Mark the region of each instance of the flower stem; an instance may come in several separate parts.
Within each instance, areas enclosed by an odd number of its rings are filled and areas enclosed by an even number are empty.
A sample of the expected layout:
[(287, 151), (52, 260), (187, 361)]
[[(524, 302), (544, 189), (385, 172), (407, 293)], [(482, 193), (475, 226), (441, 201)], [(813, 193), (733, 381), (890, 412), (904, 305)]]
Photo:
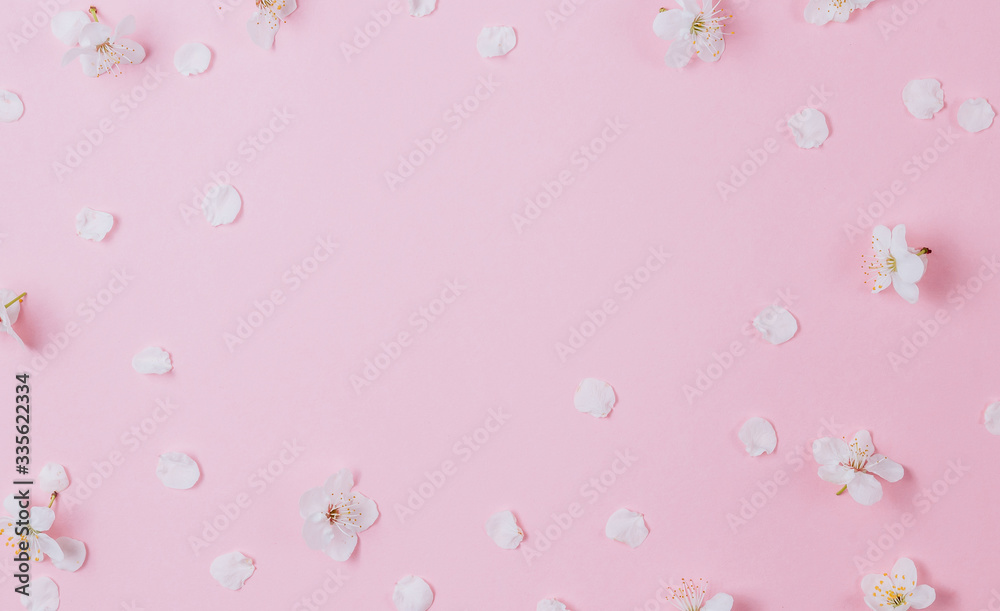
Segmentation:
[(50, 497), (50, 501), (48, 507), (51, 508), (55, 501), (59, 493), (54, 491)]
[(919, 250), (916, 254), (919, 256), (920, 255), (931, 254), (932, 250), (928, 248), (924, 247)]
[(23, 293), (17, 297), (12, 301), (3, 307), (8, 308), (20, 301), (25, 297), (26, 297), (26, 293), (27, 292)]
[(92, 18), (95, 23), (99, 21), (97, 15), (97, 10), (95, 6), (91, 6), (89, 11)]
[(838, 496), (844, 493), (847, 489), (847, 485), (845, 485), (835, 494)]

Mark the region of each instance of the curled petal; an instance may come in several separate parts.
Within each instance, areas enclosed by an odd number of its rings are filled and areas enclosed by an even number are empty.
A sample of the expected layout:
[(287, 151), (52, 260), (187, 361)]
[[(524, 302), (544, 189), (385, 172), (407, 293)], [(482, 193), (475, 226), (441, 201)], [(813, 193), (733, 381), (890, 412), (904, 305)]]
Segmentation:
[(240, 212), (242, 205), (242, 199), (237, 190), (231, 185), (214, 184), (202, 200), (202, 209), (205, 216), (210, 225), (215, 226), (232, 223)]
[(69, 485), (69, 479), (63, 466), (57, 463), (47, 463), (39, 473), (37, 482), (40, 488), (46, 495), (50, 495), (54, 492), (63, 492)]
[(78, 235), (85, 239), (95, 241), (101, 241), (113, 227), (114, 219), (111, 214), (85, 207), (80, 211), (76, 217), (76, 230)]
[(132, 361), (132, 365), (135, 371), (141, 374), (155, 374), (162, 375), (172, 370), (172, 363), (169, 354), (161, 348), (157, 347), (147, 347), (135, 355)]
[(930, 119), (944, 107), (944, 93), (938, 80), (934, 79), (917, 79), (911, 81), (903, 88), (902, 97), (904, 104), (909, 112), (918, 119)]
[(776, 447), (777, 439), (775, 431), (772, 425), (766, 420), (759, 417), (753, 417), (748, 420), (739, 431), (739, 439), (744, 443), (747, 453), (751, 456), (759, 456), (765, 452), (769, 454), (773, 452)]
[(496, 513), (488, 519), (485, 526), (487, 534), (497, 545), (503, 549), (516, 549), (524, 538), (524, 533), (518, 525), (515, 516), (511, 511), (507, 510)]
[(976, 133), (984, 130), (991, 126), (996, 114), (994, 110), (985, 98), (981, 98), (966, 100), (959, 109), (957, 119), (960, 126), (967, 131), (971, 133)]
[(210, 565), (210, 574), (219, 584), (226, 588), (234, 591), (242, 588), (246, 581), (256, 571), (252, 560), (237, 550), (217, 557)]
[(644, 521), (643, 514), (631, 511), (622, 507), (610, 516), (606, 525), (606, 537), (626, 544), (633, 548), (637, 547), (648, 537), (649, 531)]
[(477, 41), (477, 49), (480, 55), (485, 58), (491, 58), (505, 55), (511, 51), (516, 45), (516, 34), (513, 28), (509, 26), (499, 26), (495, 27), (484, 27), (479, 34)]
[(67, 537), (59, 537), (56, 541), (62, 553), (62, 559), (52, 558), (53, 565), (58, 569), (70, 572), (74, 572), (81, 567), (86, 558), (86, 547), (83, 542)]
[(553, 598), (547, 598), (549, 599), (544, 599), (538, 602), (536, 606), (536, 611), (569, 611), (565, 604)]
[(753, 325), (766, 341), (774, 345), (785, 343), (795, 335), (798, 329), (797, 321), (789, 311), (782, 307), (775, 305), (771, 305), (764, 309), (753, 321)]
[(986, 428), (988, 432), (994, 435), (1000, 435), (1000, 400), (988, 406), (984, 413), (984, 419)]
[(426, 16), (435, 10), (436, 6), (436, 0), (409, 0), (409, 11), (411, 16), (418, 17)]
[(792, 116), (788, 119), (787, 124), (799, 148), (806, 149), (816, 148), (822, 145), (829, 136), (830, 132), (825, 115), (819, 110), (807, 107), (797, 114)]
[(166, 487), (179, 490), (189, 489), (195, 485), (200, 478), (200, 469), (197, 463), (188, 455), (178, 452), (170, 452), (160, 455), (156, 471), (156, 475)]
[(589, 414), (595, 417), (606, 417), (612, 409), (615, 403), (615, 393), (610, 384), (597, 378), (586, 378), (578, 385), (574, 397), (574, 405), (578, 411)]
[(393, 594), (393, 603), (398, 611), (427, 611), (433, 603), (434, 597), (432, 590), (425, 580), (417, 576), (409, 575), (402, 578), (396, 583)]

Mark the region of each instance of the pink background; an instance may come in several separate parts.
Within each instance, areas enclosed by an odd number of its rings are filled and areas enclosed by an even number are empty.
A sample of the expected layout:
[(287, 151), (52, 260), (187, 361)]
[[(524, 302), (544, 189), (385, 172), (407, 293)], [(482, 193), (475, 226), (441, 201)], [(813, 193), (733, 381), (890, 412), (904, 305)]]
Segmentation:
[[(545, 17), (557, 1), (442, 2), (426, 19), (397, 15), (349, 62), (340, 50), (389, 2), (301, 2), (267, 52), (252, 45), (245, 31), (249, 0), (220, 16), (216, 2), (106, 2), (97, 7), (110, 23), (134, 13), (147, 59), (118, 78), (85, 79), (76, 65), (59, 68), (63, 47), (45, 28), (15, 50), (9, 40), (42, 4), (18, 0), (0, 14), (2, 83), (25, 101), (22, 120), (1, 126), (0, 285), (29, 293), (17, 327), (32, 351), (0, 338), (0, 368), (11, 422), (15, 372), (32, 366), (34, 472), (49, 460), (65, 465), (74, 483), (64, 496), (76, 499), (88, 478), (99, 486), (77, 504), (60, 498), (53, 533), (85, 540), (90, 556), (76, 574), (36, 566), (59, 583), (64, 609), (299, 609), (334, 569), (347, 578), (322, 609), (391, 609), (392, 584), (406, 573), (423, 576), (436, 590), (434, 609), (531, 609), (542, 597), (557, 596), (576, 611), (654, 608), (658, 584), (693, 575), (736, 597), (735, 610), (863, 609), (860, 574), (887, 570), (900, 555), (914, 558), (922, 581), (937, 588), (936, 609), (980, 610), (1000, 587), (997, 564), (1000, 441), (983, 427), (983, 408), (1000, 397), (997, 375), (1000, 279), (974, 280), (983, 261), (1000, 254), (996, 126), (973, 136), (957, 128), (956, 109), (969, 96), (1000, 102), (996, 68), (998, 3), (985, 1), (905, 3), (879, 0), (844, 24), (813, 27), (801, 17), (805, 2), (726, 1), (735, 31), (720, 62), (674, 71), (662, 62), (668, 45), (650, 31), (659, 2), (585, 2), (554, 28)], [(905, 190), (876, 221), (907, 224), (911, 245), (934, 249), (918, 305), (893, 294), (868, 295), (859, 266), (869, 227), (851, 241), (843, 228), (897, 179)], [(307, 548), (301, 537), (297, 498), (344, 466), (383, 513), (343, 565)], [(878, 449), (904, 465), (907, 475), (874, 507), (862, 507), (816, 476), (814, 462), (795, 458), (819, 434), (825, 418), (843, 436), (868, 427)], [(235, 160), (244, 209), (233, 225), (213, 228), (190, 210), (195, 191)], [(552, 531), (560, 536), (538, 559), (498, 549), (483, 531), (489, 514), (513, 509), (533, 550)], [(792, 342), (773, 348), (745, 329), (755, 314), (784, 295), (801, 328)], [(829, 119), (832, 137), (818, 150), (799, 150), (781, 127), (787, 115), (817, 102)], [(899, 94), (910, 78), (939, 78), (947, 105), (932, 121), (917, 121), (905, 111)], [(612, 382), (620, 401), (607, 421), (575, 412), (573, 389), (587, 375)], [(155, 477), (157, 455), (185, 451), (201, 464), (203, 479), (190, 491), (167, 490)], [(212, 558), (235, 549), (255, 559), (257, 571), (240, 593), (220, 588), (207, 573)], [(619, 506), (643, 512), (652, 534), (635, 550), (604, 538), (604, 521)], [(743, 422), (755, 414), (770, 419), (780, 435), (775, 454), (749, 459), (735, 435)], [(439, 127), (448, 139), (394, 192), (383, 174)], [(349, 379), (403, 330), (413, 341), (372, 385), (356, 393)], [(515, 25), (519, 44), (507, 57), (485, 61), (474, 50), (481, 26)], [(565, 169), (575, 180), (520, 234), (511, 218)], [(183, 78), (172, 67), (173, 51), (185, 41), (204, 41), (215, 53), (208, 73)], [(609, 298), (618, 309), (577, 352), (562, 361), (555, 348)], [(394, 509), (449, 459), (459, 467), (414, 515), (401, 522)], [(73, 218), (84, 205), (115, 214), (115, 228), (102, 244), (77, 238)], [(115, 127), (72, 172), (58, 179), (52, 165), (106, 118)], [(570, 159), (615, 117), (628, 127), (584, 173)], [(422, 334), (409, 320), (456, 278), (468, 288)], [(232, 352), (224, 340), (276, 288), (286, 300)], [(149, 344), (168, 349), (176, 369), (163, 377), (136, 375), (130, 357)], [(510, 418), (466, 463), (454, 448), (500, 407)], [(328, 235), (339, 248), (294, 290), (282, 279)], [(491, 74), (497, 89), (455, 130), (444, 114)], [(595, 503), (581, 488), (627, 450), (638, 458)], [(189, 541), (243, 493), (251, 503), (196, 555)], [(651, 246), (673, 255), (630, 299), (614, 288), (645, 263)], [(295, 116), (250, 162), (239, 143), (267, 126), (275, 108)], [(868, 571), (854, 564), (908, 513), (914, 518)], [(730, 365), (692, 405), (683, 393), (717, 356)], [(157, 399), (173, 401), (177, 410), (140, 443), (128, 431), (153, 415)], [(262, 489), (253, 476), (278, 458), (285, 442), (305, 449)], [(905, 164), (934, 145), (940, 129), (961, 135), (918, 174)], [(101, 312), (86, 314), (118, 269), (135, 278)], [(744, 162), (755, 173), (725, 201), (716, 188)], [(923, 345), (895, 370), (887, 357), (906, 339)], [(552, 519), (580, 502), (584, 514), (563, 532)], [(948, 318), (928, 341), (919, 326), (941, 309)], [(744, 525), (729, 524), (745, 502), (762, 504)], [(16, 606), (12, 579), (3, 576), (0, 607)], [(142, 90), (142, 78), (154, 67), (166, 72), (155, 88)], [(0, 461), (13, 460), (11, 434), (0, 434)], [(758, 170), (750, 159), (773, 137), (772, 153)], [(123, 117), (120, 95), (144, 98)], [(116, 451), (123, 459), (110, 473), (101, 464)], [(80, 331), (56, 347), (68, 322)], [(954, 460), (969, 468), (959, 479), (948, 468)], [(884, 37), (895, 10), (901, 26)]]

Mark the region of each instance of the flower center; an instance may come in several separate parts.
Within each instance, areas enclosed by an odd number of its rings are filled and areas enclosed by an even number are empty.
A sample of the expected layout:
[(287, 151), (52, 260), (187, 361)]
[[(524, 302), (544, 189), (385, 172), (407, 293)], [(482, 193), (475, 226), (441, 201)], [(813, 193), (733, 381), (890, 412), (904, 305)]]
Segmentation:
[(697, 582), (682, 578), (680, 588), (668, 588), (666, 597), (669, 602), (682, 611), (700, 611), (707, 589), (707, 582), (700, 578)]
[(340, 493), (339, 499), (329, 504), (327, 510), (324, 515), (332, 526), (336, 526), (349, 535), (359, 529), (358, 522), (361, 516), (356, 501), (356, 494), (346, 497)]

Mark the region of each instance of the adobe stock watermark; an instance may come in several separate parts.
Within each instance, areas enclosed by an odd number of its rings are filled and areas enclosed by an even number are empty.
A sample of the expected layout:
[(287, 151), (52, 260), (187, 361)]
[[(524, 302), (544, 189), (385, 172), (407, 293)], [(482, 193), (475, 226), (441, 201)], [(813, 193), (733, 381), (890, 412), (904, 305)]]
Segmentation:
[(35, 10), (30, 15), (23, 18), (15, 30), (8, 32), (7, 37), (13, 51), (18, 54), (22, 47), (37, 36), (41, 32), (49, 33), (52, 17), (63, 10), (68, 5), (70, 0), (39, 0), (34, 2)]
[(613, 316), (620, 312), (623, 305), (630, 300), (651, 281), (655, 273), (662, 269), (672, 255), (664, 251), (663, 247), (650, 247), (645, 261), (616, 282), (613, 286), (613, 296), (603, 299), (595, 310), (587, 309), (576, 318), (581, 322), (570, 327), (565, 341), (557, 341), (554, 346), (555, 351), (561, 362), (565, 363), (568, 358), (574, 355), (585, 346), (608, 321)]
[(567, 23), (570, 18), (575, 15), (578, 9), (582, 6), (588, 3), (588, 0), (562, 0), (554, 7), (545, 10), (544, 16), (553, 31), (563, 24)]
[(52, 166), (55, 176), (60, 183), (74, 171), (106, 141), (107, 136), (115, 132), (131, 114), (136, 109), (148, 98), (150, 92), (156, 90), (169, 74), (157, 66), (146, 66), (146, 73), (139, 84), (113, 100), (109, 105), (110, 115), (106, 116), (90, 127), (81, 130), (81, 138), (65, 147), (65, 154), (62, 159), (53, 161)]
[(553, 543), (558, 540), (584, 516), (588, 507), (593, 505), (611, 490), (622, 476), (626, 474), (639, 458), (629, 449), (615, 451), (614, 457), (607, 468), (589, 478), (579, 489), (580, 500), (572, 502), (563, 511), (550, 514), (550, 523), (540, 530), (531, 532), (519, 547), (523, 558), (529, 566), (551, 548)]
[(208, 173), (209, 181), (200, 188), (193, 188), (193, 196), (190, 203), (180, 203), (179, 210), (181, 217), (185, 224), (189, 225), (192, 218), (203, 217), (202, 200), (222, 187), (233, 184), (233, 178), (243, 173), (271, 143), (275, 141), (278, 135), (286, 130), (295, 116), (286, 107), (281, 109), (273, 108), (268, 119), (250, 135), (242, 139), (235, 148), (235, 155), (219, 169)]
[[(811, 447), (811, 439), (804, 444), (796, 444), (793, 449), (784, 454), (784, 468), (779, 468), (770, 476), (757, 482), (752, 492), (739, 498), (737, 509), (726, 514), (727, 523), (734, 535), (739, 529), (755, 518), (778, 494), (790, 481), (790, 474), (801, 471), (805, 466), (814, 463)], [(845, 428), (832, 417), (822, 419), (814, 439), (826, 437), (839, 437)]]
[(424, 471), (423, 478), (417, 485), (408, 489), (405, 503), (397, 502), (393, 504), (394, 512), (401, 523), (414, 516), (450, 480), (457, 475), (462, 465), (468, 463), (486, 444), (490, 442), (510, 419), (511, 415), (503, 407), (489, 409), (483, 423), (465, 434), (451, 446), (451, 455), (430, 471)]
[[(746, 339), (732, 341), (722, 352), (713, 352), (709, 363), (693, 373), (693, 383), (683, 385), (682, 390), (689, 405), (694, 405), (695, 401), (713, 388), (723, 376), (727, 372), (747, 353), (748, 346), (761, 345), (763, 341), (760, 334), (753, 325), (753, 321), (748, 321), (741, 327), (741, 333)], [(789, 289), (778, 290), (776, 297), (770, 304), (788, 309), (800, 298)]]
[(246, 488), (235, 496), (232, 501), (218, 505), (218, 513), (210, 519), (203, 521), (198, 535), (189, 535), (187, 539), (194, 555), (198, 556), (214, 542), (240, 518), (252, 506), (254, 498), (261, 496), (300, 457), (306, 448), (295, 439), (283, 442), (282, 447), (269, 462), (255, 470), (247, 479)]
[(407, 319), (408, 327), (393, 335), (391, 339), (381, 342), (375, 355), (364, 360), (360, 373), (350, 373), (349, 381), (356, 395), (360, 396), (365, 389), (370, 387), (396, 362), (403, 356), (404, 352), (412, 346), (415, 338), (426, 332), (432, 324), (442, 317), (469, 287), (459, 279), (446, 281), (438, 296), (411, 312)]
[(878, 19), (877, 26), (883, 38), (886, 42), (897, 32), (909, 22), (910, 18), (917, 14), (922, 6), (928, 4), (931, 0), (904, 0), (900, 3), (893, 3), (890, 13), (889, 19)]
[(917, 516), (929, 513), (964, 477), (971, 470), (970, 466), (963, 464), (961, 459), (949, 461), (941, 477), (922, 489), (912, 499), (913, 511), (901, 513), (897, 520), (882, 526), (882, 532), (868, 541), (864, 555), (855, 555), (852, 560), (859, 575), (863, 575), (873, 570), (886, 554), (896, 546), (911, 529), (917, 525)]
[(342, 41), (339, 46), (344, 59), (350, 62), (372, 43), (398, 15), (405, 13), (407, 0), (389, 0), (385, 8), (371, 11), (371, 18), (361, 26), (355, 27), (355, 34), (350, 41)]
[(991, 598), (987, 602), (985, 606), (977, 611), (1000, 611), (1000, 592), (995, 588), (991, 590)]
[(59, 495), (61, 510), (70, 513), (88, 499), (125, 464), (127, 456), (132, 455), (159, 431), (162, 426), (174, 415), (179, 407), (170, 399), (155, 399), (155, 406), (147, 416), (134, 423), (119, 436), (119, 446), (107, 453), (106, 459), (91, 462), (91, 471), (85, 475), (74, 475), (73, 485)]
[(332, 257), (338, 247), (331, 236), (316, 238), (315, 244), (310, 253), (285, 270), (281, 275), (281, 288), (273, 288), (262, 298), (254, 300), (252, 308), (244, 315), (240, 315), (232, 332), (226, 331), (221, 335), (229, 352), (233, 353), (254, 335), (259, 328), (276, 313), (278, 309), (286, 303), (288, 295), (298, 290), (304, 282), (314, 275), (324, 263)]
[(82, 333), (83, 328), (91, 323), (115, 301), (125, 290), (135, 278), (123, 268), (112, 271), (110, 280), (92, 296), (79, 303), (75, 309), (78, 318), (67, 322), (61, 330), (48, 334), (48, 340), (30, 360), (30, 367), (25, 367), (25, 372), (31, 375), (35, 375), (41, 372), (63, 352), (68, 348), (72, 341)]
[[(907, 190), (903, 178), (896, 178), (884, 189), (875, 189), (872, 193), (872, 200), (866, 205), (856, 207), (857, 216), (854, 223), (844, 223), (843, 230), (850, 243), (859, 237), (870, 239), (871, 231), (876, 224)], [(905, 162), (901, 168), (902, 175), (910, 180), (911, 184), (918, 182), (943, 155), (950, 150), (962, 135), (950, 127), (937, 129), (937, 135), (931, 144)]]
[(384, 179), (389, 190), (393, 192), (415, 174), (449, 139), (450, 135), (447, 130), (454, 132), (458, 130), (480, 110), (485, 103), (492, 98), (501, 83), (494, 80), (494, 74), (487, 76), (480, 76), (476, 85), (469, 95), (453, 104), (442, 116), (443, 126), (433, 128), (425, 137), (417, 138), (408, 152), (398, 156), (398, 163), (395, 168), (384, 172)]
[[(729, 179), (716, 181), (716, 188), (723, 202), (728, 202), (729, 198), (749, 182), (750, 178), (757, 174), (776, 155), (781, 151), (783, 146), (789, 146), (788, 142), (782, 143), (783, 136), (790, 133), (788, 125), (788, 119), (799, 111), (788, 113), (783, 117), (775, 122), (774, 127), (778, 137), (769, 136), (764, 139), (758, 148), (746, 148), (746, 159), (738, 164), (731, 165)], [(824, 85), (810, 87), (810, 94), (807, 98), (804, 107), (819, 109), (825, 106), (834, 95), (832, 91), (827, 90)]]
[(350, 579), (350, 576), (344, 573), (342, 569), (338, 568), (336, 570), (332, 569), (328, 569), (324, 574), (324, 578), (320, 586), (316, 587), (312, 592), (302, 597), (290, 606), (290, 611), (318, 611), (330, 601), (331, 597), (338, 593), (346, 582)]
[(608, 149), (611, 143), (615, 142), (630, 127), (617, 117), (606, 119), (599, 133), (592, 138), (585, 144), (578, 147), (570, 155), (566, 166), (548, 180), (544, 180), (533, 196), (525, 197), (526, 203), (520, 211), (512, 213), (512, 221), (518, 234), (522, 234), (525, 228), (536, 220), (555, 202), (561, 198), (564, 193), (575, 181), (578, 177), (588, 171)]
[(899, 352), (889, 351), (886, 356), (894, 372), (898, 372), (913, 360), (922, 349), (927, 346), (940, 331), (952, 321), (952, 315), (963, 308), (978, 296), (988, 281), (1000, 274), (1000, 256), (994, 254), (990, 259), (985, 256), (981, 258), (982, 263), (976, 273), (964, 282), (958, 285), (947, 294), (947, 302), (952, 309), (938, 308), (932, 317), (917, 321), (917, 329), (901, 338)]

